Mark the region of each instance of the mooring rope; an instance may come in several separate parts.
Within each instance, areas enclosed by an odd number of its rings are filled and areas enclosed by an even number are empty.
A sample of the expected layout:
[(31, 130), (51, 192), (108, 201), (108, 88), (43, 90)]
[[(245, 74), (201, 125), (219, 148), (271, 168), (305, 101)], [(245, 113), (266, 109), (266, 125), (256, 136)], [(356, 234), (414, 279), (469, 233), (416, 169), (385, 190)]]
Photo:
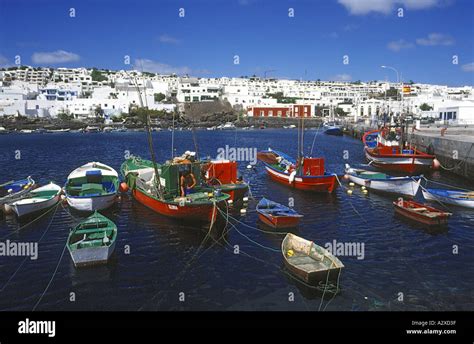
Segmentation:
[[(29, 257), (27, 255), (22, 261), (21, 263), (15, 271), (10, 277), (4, 285), (0, 290), (0, 292), (4, 292), (3, 291), (9, 284), (14, 277), (19, 271), (23, 265)], [(45, 235), (48, 231), (52, 223), (57, 211), (58, 206), (57, 204), (54, 208), (56, 209), (52, 216), (50, 221), (47, 227), (40, 238), (37, 242), (38, 244), (41, 242)]]
[(1, 240), (2, 240), (18, 232), (35, 222), (49, 213), (53, 210), (56, 209), (60, 202), (58, 202), (58, 204), (53, 207), (52, 207), (42, 214), (28, 223), (11, 232), (5, 236), (1, 238), (0, 239)]

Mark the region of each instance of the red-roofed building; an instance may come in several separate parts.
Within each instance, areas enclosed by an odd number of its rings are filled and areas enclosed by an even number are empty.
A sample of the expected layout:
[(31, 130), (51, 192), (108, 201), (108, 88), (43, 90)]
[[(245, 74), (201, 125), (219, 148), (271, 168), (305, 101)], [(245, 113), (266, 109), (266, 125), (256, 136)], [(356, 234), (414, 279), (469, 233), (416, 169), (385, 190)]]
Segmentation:
[(306, 117), (310, 117), (314, 116), (314, 109), (311, 105), (289, 104), (278, 104), (280, 105), (257, 106), (249, 107), (247, 115), (251, 117)]

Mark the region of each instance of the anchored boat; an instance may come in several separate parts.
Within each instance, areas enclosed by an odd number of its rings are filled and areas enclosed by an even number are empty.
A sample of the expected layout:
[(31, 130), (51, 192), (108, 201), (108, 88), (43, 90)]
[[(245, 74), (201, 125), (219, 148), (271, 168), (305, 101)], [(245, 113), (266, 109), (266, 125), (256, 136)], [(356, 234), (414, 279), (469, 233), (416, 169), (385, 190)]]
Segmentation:
[(343, 134), (343, 132), (341, 126), (338, 125), (333, 122), (327, 122), (323, 124), (323, 129), (325, 134), (329, 135), (338, 136), (342, 136)]
[(67, 242), (67, 247), (70, 253), (72, 259), (76, 267), (90, 265), (102, 264), (107, 263), (115, 248), (117, 233), (117, 226), (109, 219), (96, 211), (95, 213), (77, 225), (69, 234)]
[(16, 181), (10, 181), (0, 185), (0, 209), (2, 209), (4, 205), (20, 199), (32, 190), (35, 184), (35, 182), (30, 176), (25, 179)]
[(474, 191), (460, 191), (440, 189), (428, 188), (427, 189), (423, 188), (422, 192), (425, 199), (431, 201), (437, 201), (443, 203), (459, 206), (461, 207), (474, 208)]
[[(199, 162), (158, 164), (154, 165), (152, 161), (147, 160), (132, 156), (123, 163), (121, 167), (121, 172), (134, 198), (139, 202), (158, 213), (173, 218), (210, 224), (211, 226), (221, 218), (227, 207), (226, 201), (231, 197), (217, 189), (200, 187), (201, 164)], [(188, 194), (185, 196), (180, 196), (180, 177), (185, 170), (192, 172), (196, 180), (196, 186), (193, 193)], [(155, 166), (160, 179), (156, 178)]]
[(60, 195), (62, 191), (61, 187), (51, 182), (50, 184), (40, 187), (32, 191), (22, 199), (9, 204), (14, 212), (20, 217), (31, 214), (39, 212), (50, 208), (58, 203), (60, 198)]
[(90, 162), (71, 172), (64, 187), (66, 198), (69, 205), (73, 208), (80, 211), (92, 211), (105, 209), (113, 205), (117, 197), (119, 183), (118, 174), (112, 167), (98, 162)]
[(296, 227), (303, 216), (299, 214), (294, 210), (290, 208), (265, 198), (262, 198), (257, 205), (256, 210), (258, 214), (260, 221), (272, 227), (277, 228), (289, 228)]
[(401, 130), (393, 127), (370, 131), (364, 134), (363, 139), (365, 155), (370, 165), (384, 170), (402, 172), (410, 174), (419, 174), (432, 168), (435, 156), (420, 151), (413, 147), (407, 146), (402, 143)]
[(257, 158), (264, 163), (267, 172), (271, 179), (278, 182), (291, 187), (302, 190), (318, 192), (326, 192), (331, 193), (335, 189), (336, 183), (336, 176), (325, 172), (324, 165), (324, 159), (320, 158), (302, 157), (297, 161), (284, 153), (270, 149), (266, 151), (257, 152)]
[(229, 194), (231, 199), (235, 203), (243, 202), (243, 199), (249, 188), (248, 184), (238, 177), (237, 162), (228, 160), (210, 160), (212, 161), (202, 163), (202, 174), (207, 185), (214, 188), (218, 188), (222, 190), (222, 192)]
[(400, 177), (393, 177), (384, 173), (352, 168), (347, 163), (345, 166), (345, 172), (349, 179), (351, 181), (358, 185), (366, 187), (370, 189), (382, 192), (393, 193), (413, 197), (415, 197), (420, 186), (421, 180), (421, 176), (411, 177), (412, 176)]
[(401, 200), (393, 202), (395, 208), (395, 212), (405, 217), (415, 221), (428, 225), (442, 225), (447, 223), (448, 219), (452, 214), (414, 201)]
[(281, 248), (285, 265), (290, 272), (308, 284), (314, 285), (321, 281), (326, 281), (333, 280), (338, 278), (341, 270), (344, 266), (341, 261), (327, 250), (322, 247), (317, 245), (313, 242), (297, 236), (289, 232), (283, 240)]

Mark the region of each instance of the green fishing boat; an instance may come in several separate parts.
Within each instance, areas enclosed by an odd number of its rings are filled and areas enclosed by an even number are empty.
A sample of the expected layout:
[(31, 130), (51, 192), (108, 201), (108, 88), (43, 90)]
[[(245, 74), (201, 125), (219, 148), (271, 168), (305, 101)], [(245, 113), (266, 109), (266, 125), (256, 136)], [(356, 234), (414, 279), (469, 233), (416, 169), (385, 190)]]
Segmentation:
[(68, 237), (67, 246), (75, 266), (77, 267), (90, 265), (105, 264), (112, 254), (115, 248), (117, 233), (117, 226), (109, 219), (96, 211), (95, 213), (77, 225), (71, 232)]

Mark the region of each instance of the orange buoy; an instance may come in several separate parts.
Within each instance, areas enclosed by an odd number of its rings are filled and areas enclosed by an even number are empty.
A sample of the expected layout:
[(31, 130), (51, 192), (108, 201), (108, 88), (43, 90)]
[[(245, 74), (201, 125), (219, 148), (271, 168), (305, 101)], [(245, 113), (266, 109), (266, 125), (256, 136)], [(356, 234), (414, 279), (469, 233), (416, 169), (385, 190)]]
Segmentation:
[(441, 165), (439, 161), (440, 160), (437, 160), (436, 158), (433, 160), (432, 167), (434, 170), (438, 170), (439, 169)]
[(121, 184), (120, 182), (119, 191), (122, 192), (127, 192), (129, 189), (128, 185), (124, 182), (122, 182)]
[(349, 178), (349, 175), (345, 174), (343, 177), (344, 180), (349, 180), (350, 176)]

